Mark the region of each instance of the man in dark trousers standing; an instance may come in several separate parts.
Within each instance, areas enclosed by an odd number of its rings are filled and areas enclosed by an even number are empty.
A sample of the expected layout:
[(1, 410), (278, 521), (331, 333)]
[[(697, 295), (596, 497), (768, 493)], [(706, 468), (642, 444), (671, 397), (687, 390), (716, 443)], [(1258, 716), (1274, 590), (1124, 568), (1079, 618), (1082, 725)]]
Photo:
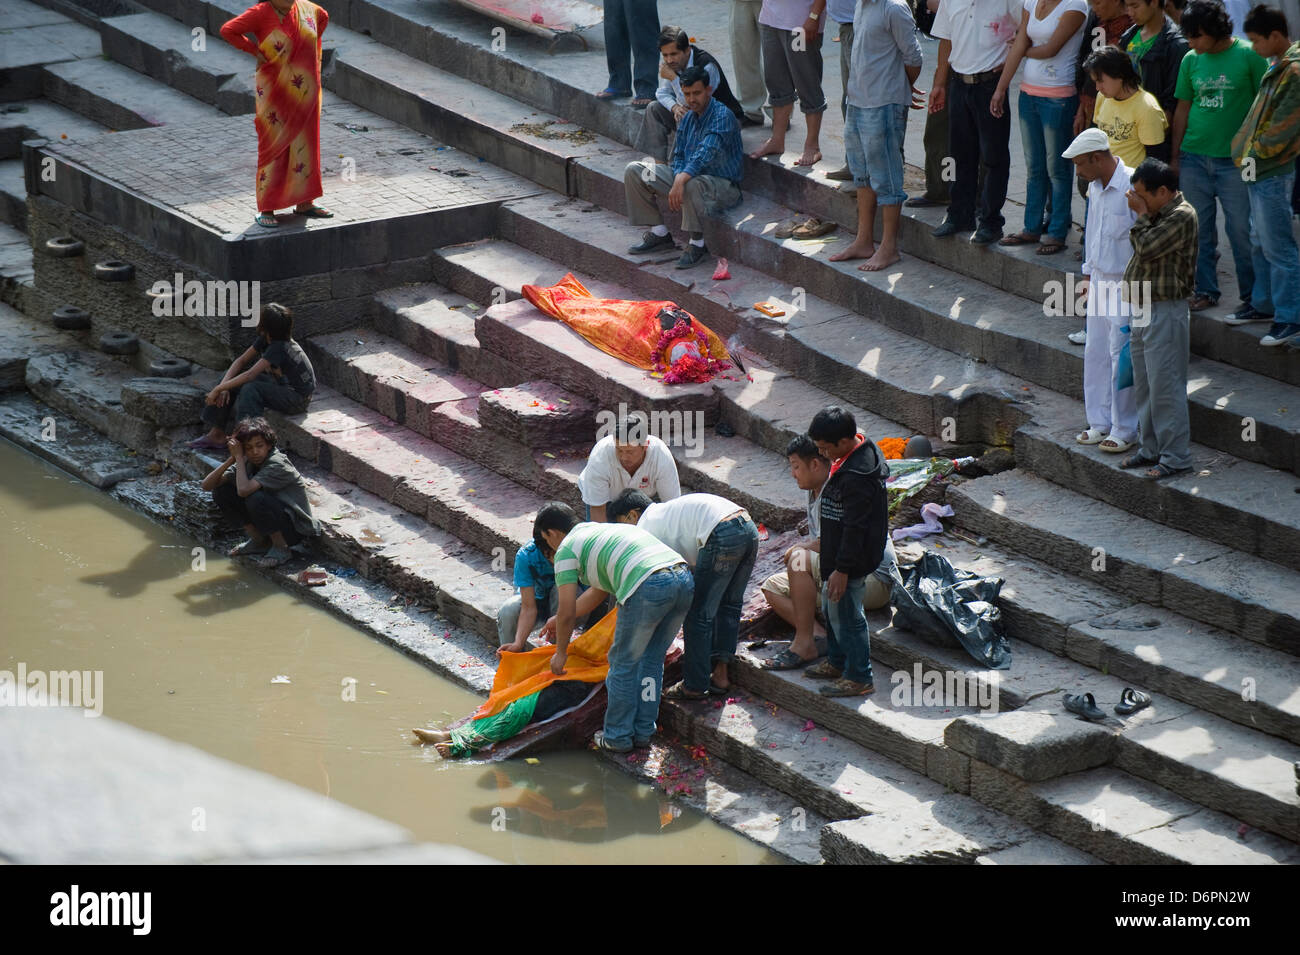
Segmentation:
[(890, 472), (881, 450), (858, 430), (852, 414), (839, 406), (830, 406), (817, 413), (807, 431), (821, 453), (832, 463), (820, 500), (820, 550), (823, 579), (822, 603), (827, 625), (828, 659), (805, 669), (805, 677), (830, 681), (820, 689), (822, 695), (833, 697), (866, 695), (874, 692), (870, 653), (870, 631), (862, 605), (868, 578), (881, 562), (888, 536), (888, 510), (885, 482)]

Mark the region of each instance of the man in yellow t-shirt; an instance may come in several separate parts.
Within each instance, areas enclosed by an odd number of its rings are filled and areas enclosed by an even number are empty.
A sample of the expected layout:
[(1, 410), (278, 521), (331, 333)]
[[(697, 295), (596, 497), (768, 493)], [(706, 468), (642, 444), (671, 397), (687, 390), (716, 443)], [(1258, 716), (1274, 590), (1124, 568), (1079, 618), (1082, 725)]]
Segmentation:
[(1168, 119), (1155, 96), (1140, 87), (1140, 79), (1130, 57), (1118, 47), (1110, 46), (1091, 54), (1084, 64), (1097, 86), (1098, 93), (1094, 114), (1094, 123), (1107, 135), (1112, 152), (1130, 168), (1134, 168), (1146, 159), (1146, 146), (1158, 146), (1165, 141)]

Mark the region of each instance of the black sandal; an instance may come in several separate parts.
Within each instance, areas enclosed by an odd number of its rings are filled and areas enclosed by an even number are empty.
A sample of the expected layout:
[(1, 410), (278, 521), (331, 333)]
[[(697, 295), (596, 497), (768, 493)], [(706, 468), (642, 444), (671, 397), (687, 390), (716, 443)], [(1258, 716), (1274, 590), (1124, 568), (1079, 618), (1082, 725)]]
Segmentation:
[(1124, 716), (1131, 715), (1151, 705), (1151, 696), (1141, 691), (1126, 687), (1122, 692), (1120, 703), (1116, 704), (1114, 709), (1117, 714)]
[(1067, 693), (1063, 699), (1063, 704), (1066, 710), (1092, 721), (1104, 720), (1107, 716), (1096, 704), (1093, 694), (1072, 695)]

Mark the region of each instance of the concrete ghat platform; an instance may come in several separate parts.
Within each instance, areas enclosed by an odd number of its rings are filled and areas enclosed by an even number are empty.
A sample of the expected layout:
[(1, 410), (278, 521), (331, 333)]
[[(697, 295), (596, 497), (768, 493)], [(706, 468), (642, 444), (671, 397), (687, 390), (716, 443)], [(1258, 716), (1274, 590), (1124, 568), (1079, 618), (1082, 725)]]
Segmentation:
[[(282, 279), (406, 259), (426, 254), (433, 246), (482, 238), (495, 230), (494, 210), (501, 201), (537, 193), (537, 185), (326, 94), (322, 115), (322, 168), (332, 220), (283, 215), (279, 229), (264, 229), (254, 224), (256, 145), (250, 117), (222, 117), (25, 147), (24, 156), (28, 194), (47, 196), (76, 211), (113, 225), (148, 246), (165, 248), (182, 261), (221, 279), (254, 280)], [(45, 158), (53, 159), (53, 177), (40, 175)]]
[[(490, 864), (493, 860), (457, 847), (417, 843), (406, 829), (272, 777), (107, 718), (86, 718), (77, 708), (0, 708), (0, 757), (12, 782), (0, 788), (0, 858), (15, 864), (54, 864), (335, 863), (418, 862), (428, 864)], [(195, 831), (196, 809), (202, 809), (206, 828)]]

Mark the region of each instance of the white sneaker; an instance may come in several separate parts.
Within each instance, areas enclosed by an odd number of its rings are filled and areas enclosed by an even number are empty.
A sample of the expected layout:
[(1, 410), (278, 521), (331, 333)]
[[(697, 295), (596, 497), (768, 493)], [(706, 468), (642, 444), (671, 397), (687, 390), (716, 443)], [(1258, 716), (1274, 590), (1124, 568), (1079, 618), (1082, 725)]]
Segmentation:
[(1086, 329), (1081, 329), (1067, 335), (1068, 340), (1074, 344), (1079, 345), (1086, 345)]

